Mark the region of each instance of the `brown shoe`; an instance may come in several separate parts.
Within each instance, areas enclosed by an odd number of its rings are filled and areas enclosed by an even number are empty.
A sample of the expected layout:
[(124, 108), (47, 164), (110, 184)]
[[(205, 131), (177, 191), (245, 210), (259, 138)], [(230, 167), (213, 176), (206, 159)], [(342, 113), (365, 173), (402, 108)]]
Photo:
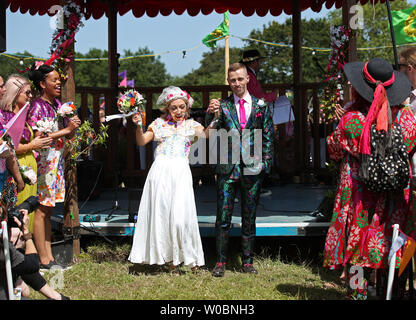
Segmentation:
[(254, 274), (258, 274), (258, 271), (254, 268), (252, 264), (244, 264), (242, 268), (242, 272), (245, 273)]
[(178, 276), (181, 274), (179, 269), (178, 266), (176, 266), (172, 264), (169, 267), (169, 271), (171, 275)]
[(225, 272), (225, 263), (219, 262), (217, 262), (212, 272), (212, 275), (215, 277), (223, 277)]

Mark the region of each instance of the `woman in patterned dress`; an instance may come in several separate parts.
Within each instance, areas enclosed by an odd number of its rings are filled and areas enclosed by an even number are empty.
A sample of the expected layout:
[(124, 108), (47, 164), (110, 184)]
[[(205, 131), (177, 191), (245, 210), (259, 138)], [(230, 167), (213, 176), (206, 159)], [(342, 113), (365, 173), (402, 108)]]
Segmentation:
[[(196, 137), (206, 137), (206, 132), (203, 126), (192, 119), (187, 119), (193, 99), (178, 87), (166, 87), (156, 103), (163, 106), (162, 110), (164, 114), (149, 125), (147, 131), (143, 133), (141, 126), (137, 126), (136, 137), (137, 144), (142, 146), (154, 140), (158, 142), (155, 154), (155, 158), (148, 175), (143, 189), (133, 241), (133, 244), (129, 258), (132, 263), (153, 264), (163, 265), (169, 263), (172, 272), (178, 273), (177, 266), (182, 263), (186, 266), (196, 268), (205, 264), (203, 250), (198, 225), (191, 172), (188, 158), (192, 141)], [(132, 119), (136, 125), (141, 119), (140, 114), (135, 114)]]
[[(398, 223), (401, 230), (406, 234), (413, 237), (415, 219), (412, 214), (411, 205), (409, 201), (410, 179), (406, 188), (395, 192), (385, 193), (371, 192), (359, 178), (360, 166), (364, 166), (360, 159), (364, 153), (365, 137), (370, 126), (365, 126), (366, 120), (371, 124), (378, 120), (387, 118), (387, 108), (391, 110), (391, 116), (394, 121), (402, 126), (402, 135), (409, 154), (413, 153), (416, 142), (416, 122), (408, 106), (401, 105), (409, 95), (411, 87), (407, 77), (393, 69), (390, 63), (380, 58), (374, 58), (367, 63), (359, 62), (352, 62), (344, 65), (344, 72), (352, 86), (353, 103), (342, 117), (335, 131), (327, 139), (328, 151), (332, 159), (340, 162), (340, 177), (337, 189), (333, 214), (328, 231), (325, 244), (323, 265), (327, 268), (334, 269), (346, 266), (347, 276), (346, 282), (349, 298), (366, 299), (366, 293), (368, 274), (370, 270), (377, 269), (377, 285), (379, 294), (387, 288), (380, 289), (385, 282), (388, 265), (388, 257), (391, 244), (393, 225)], [(384, 103), (377, 98), (382, 96), (383, 89), (386, 94), (388, 104), (386, 109), (376, 109)], [(349, 281), (347, 277), (361, 270), (353, 280), (361, 277), (361, 282), (352, 285), (354, 281)], [(400, 266), (402, 250), (397, 251), (396, 268)], [(375, 115), (372, 122), (367, 116), (371, 114)]]
[[(50, 218), (56, 203), (64, 202), (65, 194), (64, 167), (64, 159), (63, 155), (64, 151), (65, 139), (73, 136), (77, 128), (80, 124), (80, 120), (76, 116), (67, 121), (58, 121), (57, 114), (57, 110), (61, 103), (57, 98), (61, 92), (61, 83), (59, 74), (50, 66), (44, 64), (39, 66), (35, 64), (31, 69), (29, 73), (29, 78), (40, 93), (40, 96), (32, 101), (30, 107), (28, 115), (28, 122), (34, 132), (35, 137), (40, 136), (52, 137), (53, 141), (49, 148), (40, 150), (36, 157), (38, 168), (38, 188), (37, 192), (39, 200), (40, 206), (35, 212), (34, 225), (34, 238), (40, 259), (41, 269), (48, 269), (57, 264), (54, 259), (51, 248), (51, 227)], [(40, 121), (47, 120), (53, 122), (52, 132), (46, 133), (42, 133)]]

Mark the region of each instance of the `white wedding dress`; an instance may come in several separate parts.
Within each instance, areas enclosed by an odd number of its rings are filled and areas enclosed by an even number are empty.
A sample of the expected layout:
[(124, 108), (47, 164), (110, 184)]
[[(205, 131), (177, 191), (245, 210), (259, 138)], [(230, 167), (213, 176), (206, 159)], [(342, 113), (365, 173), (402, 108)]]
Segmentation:
[(159, 117), (148, 126), (154, 133), (154, 140), (158, 142), (155, 152), (155, 159), (150, 169), (144, 186), (139, 208), (138, 214), (129, 261), (133, 263), (154, 264), (162, 265), (171, 262), (175, 265), (183, 264), (190, 267), (201, 266), (205, 264), (196, 211), (192, 177), (188, 158), (192, 140), (195, 136), (195, 128), (202, 125), (191, 119), (183, 121), (175, 127)]

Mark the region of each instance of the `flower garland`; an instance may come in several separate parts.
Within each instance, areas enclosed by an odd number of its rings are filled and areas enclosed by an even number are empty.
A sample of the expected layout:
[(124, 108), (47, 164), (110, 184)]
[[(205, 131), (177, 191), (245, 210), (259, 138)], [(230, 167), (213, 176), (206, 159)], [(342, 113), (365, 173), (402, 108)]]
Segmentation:
[(53, 38), (50, 48), (51, 56), (45, 63), (51, 65), (54, 61), (55, 63), (54, 69), (60, 74), (63, 81), (67, 80), (68, 77), (65, 71), (68, 62), (70, 62), (74, 57), (74, 49), (70, 46), (75, 40), (75, 35), (83, 25), (82, 19), (84, 19), (84, 14), (81, 9), (82, 8), (73, 1), (69, 1), (63, 6), (63, 10), (62, 14), (64, 29), (60, 29), (58, 28), (54, 31)]
[(345, 26), (341, 25), (342, 26), (330, 26), (330, 38), (332, 50), (329, 57), (329, 62), (327, 68), (327, 73), (325, 76), (323, 92), (321, 99), (320, 109), (322, 121), (326, 123), (330, 123), (337, 120), (335, 112), (335, 105), (340, 103), (344, 98), (343, 85), (345, 82), (345, 77), (342, 71), (347, 59), (350, 38), (354, 36), (353, 30)]

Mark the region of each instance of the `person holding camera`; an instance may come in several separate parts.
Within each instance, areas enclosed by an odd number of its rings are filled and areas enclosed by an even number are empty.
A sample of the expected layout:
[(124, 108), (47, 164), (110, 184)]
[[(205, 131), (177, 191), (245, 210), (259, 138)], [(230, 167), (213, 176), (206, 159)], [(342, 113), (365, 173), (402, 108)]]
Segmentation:
[[(10, 243), (9, 247), (11, 267), (12, 267), (13, 284), (15, 285), (19, 276), (28, 285), (35, 290), (39, 292), (47, 298), (53, 300), (70, 300), (69, 298), (59, 293), (50, 286), (49, 286), (44, 278), (39, 272), (39, 258), (29, 228), (29, 223), (28, 210), (24, 209), (16, 210), (8, 213), (3, 203), (0, 203), (0, 210), (2, 213), (2, 219), (8, 219), (8, 227)], [(5, 259), (2, 240), (0, 243), (0, 300), (8, 300), (7, 282), (5, 266), (6, 259)], [(16, 247), (15, 243), (19, 246), (19, 240), (24, 250), (24, 254)], [(16, 227), (19, 228), (19, 232), (12, 232)], [(20, 214), (15, 214), (17, 210)]]

